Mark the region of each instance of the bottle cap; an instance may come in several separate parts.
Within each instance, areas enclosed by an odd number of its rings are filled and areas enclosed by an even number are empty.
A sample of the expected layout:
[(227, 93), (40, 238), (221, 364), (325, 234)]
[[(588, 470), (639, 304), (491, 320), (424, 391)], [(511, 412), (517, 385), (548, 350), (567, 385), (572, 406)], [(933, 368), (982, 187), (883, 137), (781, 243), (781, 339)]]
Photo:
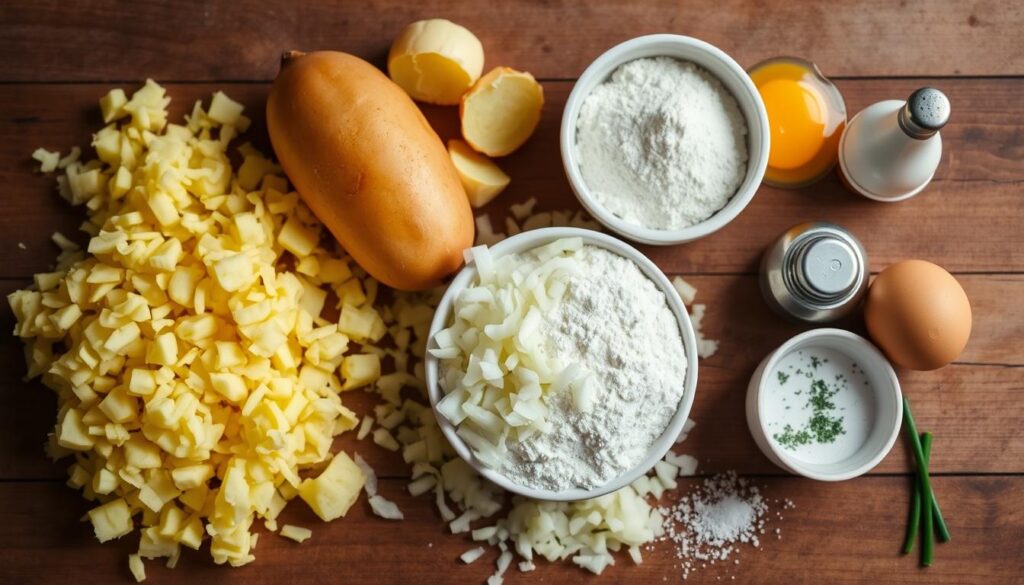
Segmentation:
[(900, 112), (898, 118), (901, 129), (910, 137), (921, 140), (929, 138), (945, 126), (949, 119), (951, 110), (949, 99), (942, 91), (931, 87), (924, 87), (913, 92)]

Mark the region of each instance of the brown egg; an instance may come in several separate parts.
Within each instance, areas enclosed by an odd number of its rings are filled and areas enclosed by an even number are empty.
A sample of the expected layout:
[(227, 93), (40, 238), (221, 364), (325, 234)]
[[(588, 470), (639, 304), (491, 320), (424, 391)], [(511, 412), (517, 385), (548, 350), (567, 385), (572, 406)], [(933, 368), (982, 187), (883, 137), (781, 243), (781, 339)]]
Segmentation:
[(946, 365), (958, 357), (964, 348), (970, 335), (972, 323), (971, 307), (966, 294), (956, 279), (940, 266), (921, 260), (905, 260), (892, 265), (880, 273), (871, 284), (865, 307), (865, 318), (869, 334), (893, 362), (907, 368), (917, 370), (933, 370)]

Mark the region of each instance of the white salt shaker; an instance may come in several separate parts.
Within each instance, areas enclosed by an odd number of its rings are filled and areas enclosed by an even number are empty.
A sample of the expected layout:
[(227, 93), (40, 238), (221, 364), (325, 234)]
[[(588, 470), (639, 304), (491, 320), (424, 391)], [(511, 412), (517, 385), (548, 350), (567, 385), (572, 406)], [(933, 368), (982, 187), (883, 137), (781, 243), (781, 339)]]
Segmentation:
[(927, 87), (914, 91), (907, 101), (889, 100), (878, 102), (859, 112), (846, 127), (839, 144), (839, 165), (841, 178), (850, 189), (866, 197), (883, 202), (893, 202), (908, 199), (923, 190), (931, 180), (941, 159), (942, 145), (939, 130), (947, 123), (950, 113), (950, 103), (946, 95), (938, 89)]

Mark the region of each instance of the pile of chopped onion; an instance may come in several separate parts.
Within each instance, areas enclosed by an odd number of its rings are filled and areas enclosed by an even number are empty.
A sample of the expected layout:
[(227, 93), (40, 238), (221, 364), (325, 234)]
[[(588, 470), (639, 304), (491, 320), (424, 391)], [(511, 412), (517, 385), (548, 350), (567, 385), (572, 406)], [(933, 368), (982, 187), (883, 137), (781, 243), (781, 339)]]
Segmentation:
[(477, 275), (470, 285), (459, 293), (453, 304), (451, 324), (434, 336), (430, 353), (441, 360), (440, 387), (447, 393), (437, 406), (438, 412), (458, 428), (457, 432), (486, 466), (500, 467), (509, 442), (524, 441), (535, 434), (549, 431), (547, 397), (569, 390), (578, 404), (587, 404), (594, 385), (586, 383), (588, 373), (576, 364), (560, 363), (546, 352), (542, 329), (544, 315), (551, 311), (564, 296), (570, 276), (577, 273), (579, 264), (574, 255), (584, 246), (581, 238), (563, 238), (521, 254), (507, 254), (495, 259), (486, 246), (473, 247), (466, 257), (477, 269)]

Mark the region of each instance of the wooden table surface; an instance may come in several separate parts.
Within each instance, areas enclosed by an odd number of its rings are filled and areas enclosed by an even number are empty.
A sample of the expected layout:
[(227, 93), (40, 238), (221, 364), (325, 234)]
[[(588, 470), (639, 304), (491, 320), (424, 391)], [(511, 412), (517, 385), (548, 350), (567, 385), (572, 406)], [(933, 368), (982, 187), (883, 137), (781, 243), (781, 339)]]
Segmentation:
[[(874, 203), (845, 192), (834, 177), (799, 192), (762, 188), (752, 203), (729, 227), (694, 244), (645, 250), (667, 273), (686, 275), (709, 307), (705, 333), (721, 341), (721, 351), (703, 363), (692, 417), (699, 424), (683, 450), (700, 458), (702, 474), (732, 469), (753, 478), (770, 498), (791, 498), (797, 507), (769, 520), (782, 539), (766, 538), (761, 550), (742, 549), (739, 565), (708, 567), (691, 575), (689, 582), (800, 583), (1024, 583), (1024, 407), (1024, 42), (1024, 5), (1016, 0), (819, 2), (720, 0), (474, 2), (389, 0), (290, 2), (263, 0), (205, 2), (6, 0), (0, 9), (0, 252), (0, 284), (3, 294), (26, 285), (55, 259), (51, 232), (73, 233), (82, 216), (55, 195), (52, 178), (38, 175), (28, 155), (38, 146), (67, 151), (101, 126), (96, 100), (112, 86), (132, 88), (148, 76), (168, 85), (175, 117), (195, 100), (221, 88), (245, 103), (257, 121), (251, 138), (267, 147), (261, 119), (264, 101), (282, 49), (347, 50), (381, 65), (391, 40), (404, 24), (420, 18), (444, 16), (471, 28), (484, 43), (488, 66), (507, 65), (531, 71), (544, 82), (547, 101), (540, 129), (524, 149), (501, 161), (514, 182), (486, 211), (499, 226), (509, 204), (537, 196), (540, 209), (576, 209), (558, 154), (557, 126), (574, 78), (603, 50), (630, 37), (659, 31), (692, 35), (718, 45), (745, 66), (782, 53), (814, 60), (840, 87), (851, 114), (880, 99), (905, 97), (919, 85), (934, 85), (949, 93), (954, 115), (942, 134), (946, 153), (934, 180), (922, 196), (894, 205)], [(954, 540), (936, 547), (936, 565), (926, 570), (899, 554), (910, 491), (907, 450), (902, 440), (872, 473), (856, 480), (831, 485), (787, 476), (764, 459), (748, 434), (742, 408), (747, 381), (760, 358), (801, 329), (772, 314), (759, 298), (755, 273), (760, 253), (775, 236), (798, 221), (833, 220), (853, 230), (867, 247), (873, 272), (904, 258), (925, 258), (955, 273), (973, 302), (973, 338), (958, 362), (935, 372), (899, 372), (920, 428), (937, 433), (931, 469)], [(412, 499), (404, 489), (407, 470), (399, 456), (366, 443), (357, 447), (383, 477), (382, 490), (406, 512), (406, 521), (393, 524), (372, 516), (364, 500), (343, 520), (323, 525), (299, 502), (288, 508), (286, 520), (314, 528), (314, 538), (301, 546), (269, 534), (258, 543), (256, 563), (237, 570), (213, 565), (206, 550), (186, 554), (174, 572), (148, 561), (149, 582), (329, 583), (482, 583), (493, 570), (494, 552), (468, 568), (455, 559), (472, 545), (466, 535), (450, 535), (428, 498)], [(54, 417), (54, 396), (38, 383), (25, 383), (20, 343), (9, 335), (0, 338), (0, 503), (0, 583), (130, 583), (125, 556), (136, 548), (136, 536), (100, 546), (80, 518), (89, 504), (64, 484), (64, 465), (48, 462), (41, 448)], [(679, 568), (668, 543), (660, 543), (639, 568), (623, 557), (599, 579), (568, 565), (542, 565), (532, 574), (508, 573), (509, 582), (649, 583), (679, 581)], [(455, 134), (455, 109), (428, 108), (428, 115), (444, 138)], [(364, 395), (345, 399), (365, 411), (373, 399)], [(0, 326), (10, 332), (14, 320), (4, 303)], [(355, 439), (344, 436), (336, 447), (354, 449)]]

